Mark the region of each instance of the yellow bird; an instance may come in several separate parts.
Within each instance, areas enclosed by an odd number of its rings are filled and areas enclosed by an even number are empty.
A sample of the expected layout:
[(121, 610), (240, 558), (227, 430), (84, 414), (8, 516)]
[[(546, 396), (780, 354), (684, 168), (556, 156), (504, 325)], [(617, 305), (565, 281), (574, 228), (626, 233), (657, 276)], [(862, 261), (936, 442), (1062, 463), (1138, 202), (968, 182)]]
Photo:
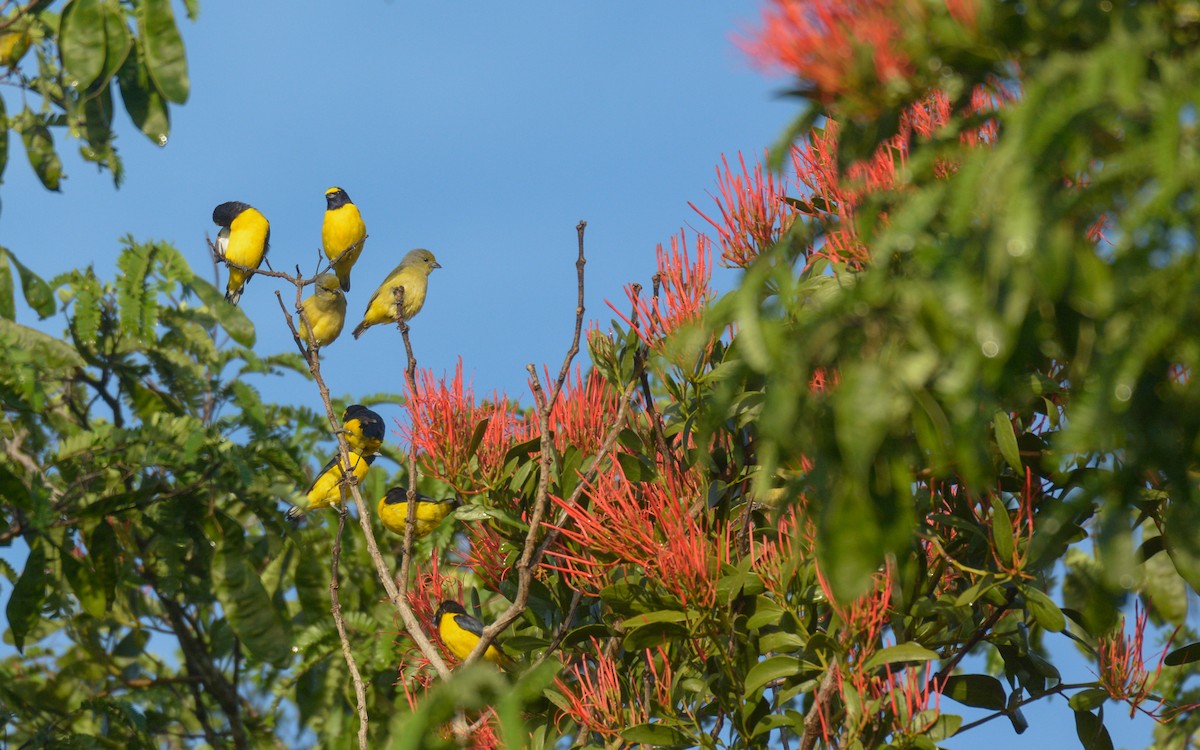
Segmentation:
[[(350, 494), (349, 490), (343, 482), (344, 472), (339, 454), (323, 467), (306, 493), (308, 502), (306, 507), (293, 506), (287, 513), (289, 520), (295, 521), (309, 511), (343, 503)], [(374, 459), (374, 455), (365, 455), (350, 451), (349, 456), (351, 472), (359, 483), (363, 482)]]
[[(312, 346), (325, 346), (337, 339), (344, 327), (347, 304), (345, 296), (340, 288), (337, 276), (333, 274), (323, 274), (316, 279), (315, 292), (300, 304), (304, 314), (300, 317), (299, 328), (302, 339)], [(312, 335), (309, 334), (309, 325), (305, 325), (305, 318), (311, 326)]]
[(358, 339), (366, 329), (374, 325), (395, 322), (398, 316), (395, 295), (396, 288), (403, 287), (403, 319), (409, 320), (419, 312), (425, 301), (429, 275), (433, 269), (442, 268), (432, 252), (425, 249), (416, 249), (407, 253), (399, 265), (391, 271), (370, 299), (362, 321), (353, 331), (354, 338)]
[(238, 304), (245, 285), (264, 259), (269, 249), (270, 225), (264, 215), (246, 203), (233, 201), (220, 204), (214, 210), (212, 216), (214, 223), (222, 227), (218, 234), (216, 243), (218, 250), (227, 262), (229, 274), (225, 298), (234, 305)]
[(322, 230), (322, 240), (324, 252), (333, 265), (333, 269), (340, 281), (342, 290), (347, 293), (350, 289), (350, 275), (351, 269), (361, 254), (366, 236), (366, 227), (358, 208), (343, 189), (339, 187), (330, 187), (325, 193), (327, 204)]
[(380, 415), (368, 408), (359, 404), (354, 404), (347, 407), (342, 415), (343, 427), (350, 450), (363, 454), (375, 454), (380, 448), (385, 436), (385, 425)]
[[(418, 493), (415, 515), (415, 538), (422, 538), (430, 534), (461, 502), (454, 498), (440, 500)], [(385, 528), (401, 536), (405, 534), (408, 509), (407, 489), (393, 486), (380, 500), (377, 508), (379, 517)]]
[[(459, 659), (465, 659), (475, 648), (483, 631), (483, 624), (477, 619), (467, 614), (464, 608), (456, 602), (448, 600), (442, 602), (434, 616), (434, 623), (438, 629), (440, 637), (450, 651)], [(481, 657), (510, 670), (515, 664), (497, 642), (492, 642)]]

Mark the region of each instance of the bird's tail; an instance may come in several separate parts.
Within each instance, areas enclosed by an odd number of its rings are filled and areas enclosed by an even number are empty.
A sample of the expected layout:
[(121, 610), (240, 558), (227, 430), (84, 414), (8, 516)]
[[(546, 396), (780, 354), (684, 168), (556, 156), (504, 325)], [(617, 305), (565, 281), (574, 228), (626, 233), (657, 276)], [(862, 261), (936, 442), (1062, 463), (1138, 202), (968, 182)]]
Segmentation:
[(365, 320), (359, 323), (353, 331), (352, 334), (353, 338), (358, 339), (362, 334), (370, 326)]
[(286, 514), (286, 518), (293, 523), (298, 523), (302, 519), (306, 511), (298, 506), (294, 506), (289, 508)]
[(225, 295), (225, 299), (235, 306), (239, 303), (244, 288), (244, 284), (234, 289), (228, 290)]

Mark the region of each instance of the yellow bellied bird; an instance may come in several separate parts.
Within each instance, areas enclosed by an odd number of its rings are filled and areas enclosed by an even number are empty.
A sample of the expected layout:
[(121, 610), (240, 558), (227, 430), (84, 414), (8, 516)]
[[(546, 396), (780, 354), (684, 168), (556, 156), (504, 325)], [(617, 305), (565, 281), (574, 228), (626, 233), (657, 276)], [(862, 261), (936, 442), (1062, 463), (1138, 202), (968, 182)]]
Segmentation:
[[(287, 517), (291, 520), (296, 521), (307, 512), (343, 503), (350, 494), (348, 487), (343, 482), (344, 470), (340, 455), (335, 457), (323, 467), (306, 493), (308, 502), (305, 508), (294, 506), (288, 510)], [(364, 479), (375, 457), (350, 451), (349, 456), (351, 473), (360, 484)]]
[[(366, 329), (374, 325), (395, 322), (399, 316), (408, 321), (419, 312), (425, 302), (429, 276), (432, 270), (442, 267), (432, 252), (425, 249), (415, 249), (406, 254), (399, 265), (392, 270), (375, 292), (368, 303), (363, 319), (353, 331), (354, 338), (358, 339)], [(403, 286), (403, 315), (398, 314), (394, 291)]]
[[(434, 616), (434, 623), (442, 640), (450, 651), (460, 659), (465, 659), (474, 649), (480, 640), (484, 627), (480, 621), (467, 613), (463, 607), (455, 601), (448, 600), (442, 602)], [(481, 657), (506, 669), (511, 669), (514, 665), (513, 660), (506, 654), (498, 643), (492, 642)]]
[[(300, 318), (298, 326), (302, 339), (311, 346), (324, 346), (334, 342), (344, 328), (347, 304), (344, 294), (340, 288), (337, 276), (333, 274), (323, 274), (316, 279), (314, 293), (301, 303), (303, 314)], [(311, 325), (311, 338), (309, 333)]]
[(333, 269), (340, 281), (341, 289), (345, 292), (350, 291), (350, 275), (351, 269), (360, 256), (366, 237), (366, 227), (358, 208), (351, 200), (346, 191), (339, 187), (332, 187), (325, 191), (327, 205), (322, 226), (322, 240), (324, 252), (333, 265)]
[(348, 445), (351, 451), (363, 454), (375, 454), (380, 448), (385, 436), (385, 428), (384, 421), (378, 413), (360, 404), (354, 404), (347, 407), (343, 412), (342, 419)]
[[(439, 526), (443, 519), (462, 503), (454, 497), (440, 500), (418, 493), (416, 497), (415, 524), (415, 538), (422, 538), (428, 535)], [(405, 534), (408, 510), (407, 489), (393, 486), (380, 500), (377, 507), (380, 520), (387, 529), (401, 536)]]
[(222, 227), (217, 236), (216, 247), (227, 263), (229, 273), (225, 298), (234, 305), (238, 304), (245, 285), (264, 259), (269, 249), (270, 224), (262, 213), (243, 202), (232, 201), (217, 205), (212, 214), (213, 222)]

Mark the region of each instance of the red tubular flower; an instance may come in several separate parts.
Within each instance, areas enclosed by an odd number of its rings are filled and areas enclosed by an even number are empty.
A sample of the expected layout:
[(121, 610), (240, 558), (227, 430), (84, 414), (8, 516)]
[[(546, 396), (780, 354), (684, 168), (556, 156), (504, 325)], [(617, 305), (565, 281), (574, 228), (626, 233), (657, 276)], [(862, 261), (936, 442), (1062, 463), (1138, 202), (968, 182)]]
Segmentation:
[(940, 693), (934, 679), (926, 667), (911, 667), (894, 674), (889, 666), (885, 667), (886, 678), (879, 680), (876, 690), (877, 695), (889, 701), (891, 705), (892, 731), (894, 736), (910, 738), (924, 734), (932, 728), (940, 715)]
[(1125, 616), (1121, 616), (1120, 627), (1098, 641), (1097, 647), (1100, 684), (1114, 700), (1124, 701), (1129, 704), (1132, 719), (1138, 710), (1162, 724), (1182, 712), (1195, 709), (1199, 704), (1164, 708), (1166, 703), (1160, 698), (1152, 708), (1146, 709), (1142, 704), (1149, 699), (1161, 674), (1165, 659), (1179, 628), (1171, 635), (1159, 656), (1153, 673), (1148, 669), (1143, 655), (1144, 637), (1148, 619), (1145, 611), (1135, 604), (1135, 623), (1133, 635), (1125, 636)]
[(720, 223), (711, 218), (693, 204), (688, 204), (717, 231), (722, 250), (722, 260), (726, 265), (744, 268), (761, 252), (771, 246), (787, 231), (795, 217), (795, 209), (786, 200), (785, 184), (758, 161), (752, 170), (747, 167), (744, 157), (738, 152), (740, 174), (734, 171), (722, 155), (722, 167), (717, 167), (718, 196), (713, 196), (720, 214)]
[(550, 415), (549, 426), (554, 435), (555, 444), (560, 451), (573, 446), (585, 456), (595, 455), (607, 433), (615, 422), (620, 402), (620, 395), (596, 370), (592, 370), (584, 377), (577, 366), (572, 376), (569, 375)]
[(630, 284), (626, 288), (626, 293), (637, 314), (637, 321), (632, 321), (610, 301), (606, 302), (626, 323), (636, 330), (642, 341), (653, 346), (661, 343), (664, 337), (685, 324), (699, 321), (706, 307), (714, 295), (711, 285), (711, 242), (704, 234), (696, 237), (696, 260), (692, 260), (688, 251), (686, 232), (682, 231), (671, 239), (670, 251), (665, 251), (661, 245), (657, 246), (658, 274), (662, 289), (648, 301), (641, 294), (639, 285)]
[[(715, 598), (715, 575), (720, 562), (728, 560), (730, 530), (719, 533), (715, 552), (708, 533), (688, 510), (701, 494), (692, 477), (676, 474), (670, 466), (659, 466), (663, 476), (656, 482), (629, 482), (619, 464), (614, 463), (611, 471), (602, 473), (588, 487), (584, 494), (588, 501), (573, 505), (561, 498), (550, 497), (566, 514), (569, 521), (559, 528), (564, 539), (593, 556), (594, 564), (602, 567), (622, 563), (637, 565), (653, 580), (687, 604), (692, 603), (702, 607), (711, 606)], [(556, 556), (558, 569), (570, 569), (560, 551)]]
[(892, 0), (770, 0), (764, 13), (763, 28), (743, 45), (754, 61), (767, 70), (786, 72), (812, 84), (826, 101), (850, 91), (876, 88), (895, 79), (911, 77), (913, 64), (902, 47), (905, 29), (902, 13), (913, 13), (916, 7), (910, 3), (897, 3)]
[(463, 362), (459, 358), (452, 378), (435, 379), (431, 371), (421, 370), (417, 377), (417, 393), (409, 393), (410, 426), (400, 428), (414, 450), (419, 451), (419, 462), (424, 473), (447, 482), (464, 494), (483, 491), (465, 478), (471, 474), (471, 441), (478, 424), (486, 418), (488, 423), (475, 452), (478, 467), (485, 481), (503, 468), (504, 456), (512, 445), (528, 438), (532, 431), (530, 422), (517, 406), (501, 395), (494, 393), (492, 401), (477, 404), (473, 390), (463, 379)]
[(559, 677), (555, 679), (556, 687), (567, 700), (565, 715), (590, 732), (609, 739), (617, 737), (623, 728), (646, 722), (647, 717), (636, 713), (634, 704), (626, 711), (622, 694), (620, 675), (621, 668), (618, 663), (595, 638), (591, 638), (593, 659), (591, 665), (586, 661), (578, 662), (568, 670), (569, 681)]
[(508, 556), (503, 546), (508, 540), (488, 522), (481, 522), (464, 525), (469, 539), (469, 553), (463, 565), (471, 568), (488, 589), (498, 590), (500, 583), (506, 579), (512, 567), (506, 562)]

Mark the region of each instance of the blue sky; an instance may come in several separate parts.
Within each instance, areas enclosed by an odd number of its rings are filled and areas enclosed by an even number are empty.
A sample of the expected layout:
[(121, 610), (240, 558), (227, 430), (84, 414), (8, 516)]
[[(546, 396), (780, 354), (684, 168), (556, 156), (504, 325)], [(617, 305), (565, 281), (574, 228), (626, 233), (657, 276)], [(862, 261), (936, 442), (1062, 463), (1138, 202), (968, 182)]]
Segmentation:
[[(760, 153), (798, 111), (798, 102), (777, 97), (786, 82), (760, 77), (730, 41), (731, 33), (754, 22), (760, 4), (752, 0), (570, 3), (541, 0), (516, 3), (274, 2), (204, 2), (197, 23), (180, 19), (193, 83), (190, 102), (173, 110), (170, 143), (161, 150), (132, 128), (121, 111), (117, 117), (127, 180), (120, 190), (76, 156), (77, 144), (59, 139), (68, 175), (61, 194), (47, 193), (35, 180), (18, 142), (11, 145), (0, 214), (0, 242), (44, 277), (91, 263), (103, 278), (113, 278), (120, 236), (171, 241), (206, 276), (210, 266), (204, 241), (215, 204), (243, 200), (262, 210), (272, 222), (272, 260), (277, 269), (315, 268), (326, 187), (340, 185), (360, 207), (371, 236), (354, 271), (346, 333), (325, 351), (324, 371), (334, 393), (355, 396), (402, 389), (402, 341), (382, 325), (355, 341), (348, 334), (378, 282), (410, 248), (427, 246), (440, 258), (425, 308), (414, 321), (412, 337), (420, 365), (442, 374), (461, 358), (478, 394), (500, 389), (527, 402), (525, 363), (560, 363), (573, 324), (575, 223), (587, 219), (587, 315), (606, 323), (612, 317), (603, 300), (623, 298), (622, 286), (654, 273), (654, 248), (685, 226), (703, 226), (688, 201), (706, 207), (721, 154)], [(1026, 712), (1033, 727), (1018, 740), (1004, 719), (943, 744), (951, 748), (996, 748), (1054, 742), (1077, 748), (1072, 717), (1061, 698), (1055, 704)], [(275, 280), (258, 278), (248, 286), (241, 304), (258, 327), (260, 353), (294, 350), (273, 295)], [(1148, 721), (1129, 728), (1120, 707), (1111, 705), (1106, 714), (1118, 746), (1146, 746)], [(270, 397), (318, 405), (315, 387), (297, 378), (271, 383)], [(716, 285), (727, 289), (736, 282), (736, 272), (717, 268)], [(1091, 679), (1082, 662), (1063, 675), (1068, 682)], [(19, 321), (32, 325), (32, 313), (21, 308)], [(11, 110), (18, 105), (10, 90), (3, 92)], [(61, 323), (38, 326), (57, 334)]]

